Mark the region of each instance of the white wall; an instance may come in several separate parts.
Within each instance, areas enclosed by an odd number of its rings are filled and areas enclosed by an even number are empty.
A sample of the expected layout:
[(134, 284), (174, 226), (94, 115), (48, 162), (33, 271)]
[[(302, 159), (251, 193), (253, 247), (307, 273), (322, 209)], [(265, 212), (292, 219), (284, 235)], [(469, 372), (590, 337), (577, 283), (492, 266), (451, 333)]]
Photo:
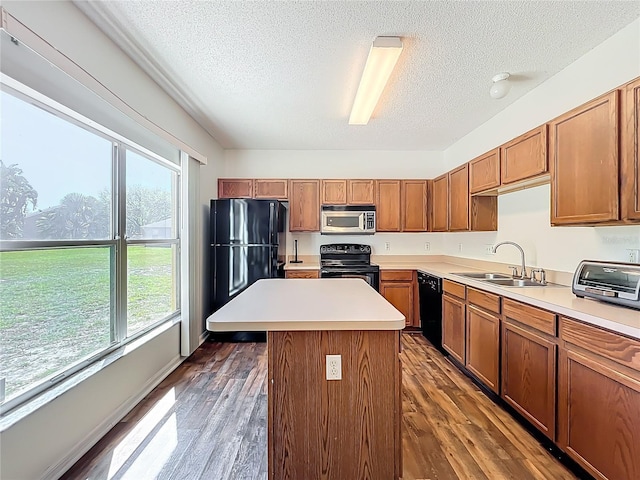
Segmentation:
[(393, 179), (412, 178), (432, 178), (444, 170), (443, 156), (441, 152), (416, 151), (359, 151), (337, 150), (226, 150), (224, 154), (225, 162), (225, 177), (279, 178), (389, 178)]
[[(486, 247), (505, 240), (515, 241), (522, 246), (525, 251), (527, 264), (560, 271), (573, 272), (581, 259), (597, 259), (617, 261), (627, 261), (628, 249), (640, 249), (640, 226), (582, 227), (550, 227), (550, 185), (542, 186), (498, 196), (499, 226), (498, 232), (443, 233), (442, 253), (518, 265), (520, 261), (520, 255), (516, 248), (511, 246), (501, 246), (495, 255), (487, 254)], [(458, 251), (462, 244), (462, 252)]]
[[(445, 167), (441, 173), (462, 164), (483, 153), (590, 100), (615, 88), (640, 75), (640, 19), (638, 19), (514, 103), (447, 149), (444, 153)], [(517, 262), (519, 257), (516, 248), (504, 246), (493, 256), (486, 255), (485, 245), (504, 240), (514, 240), (524, 247), (528, 262), (545, 268), (573, 272), (581, 259), (600, 259), (626, 261), (628, 248), (640, 248), (640, 226), (600, 227), (550, 227), (550, 190), (548, 185), (498, 197), (498, 232), (486, 233), (444, 233), (443, 253), (504, 262)], [(462, 253), (458, 248), (462, 242)]]
[[(108, 427), (134, 405), (139, 396), (159, 381), (178, 364), (180, 351), (179, 325), (174, 325), (149, 343), (111, 364), (94, 377), (71, 390), (1, 433), (0, 440), (0, 478), (22, 480), (60, 475), (71, 461), (106, 433)], [(216, 195), (215, 179), (222, 170), (222, 150), (216, 142), (88, 19), (69, 1), (20, 2), (8, 1), (1, 4), (13, 16), (87, 71), (137, 111), (208, 158), (209, 165), (200, 167), (199, 173), (205, 185), (200, 192), (200, 215), (197, 215), (200, 259), (204, 254), (204, 247), (208, 234), (208, 226), (202, 225), (203, 211), (210, 197)], [(196, 288), (201, 296), (204, 283), (201, 277)]]

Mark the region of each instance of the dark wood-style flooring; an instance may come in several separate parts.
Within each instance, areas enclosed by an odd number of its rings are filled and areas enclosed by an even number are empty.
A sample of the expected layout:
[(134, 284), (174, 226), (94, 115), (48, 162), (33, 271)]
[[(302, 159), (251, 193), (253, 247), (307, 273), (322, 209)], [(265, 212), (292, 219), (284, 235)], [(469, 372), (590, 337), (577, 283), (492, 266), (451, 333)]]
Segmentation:
[[(267, 417), (267, 370), (266, 343), (225, 344), (206, 342), (166, 379), (64, 475), (63, 479), (123, 479), (238, 480), (267, 478), (266, 421)], [(404, 334), (403, 339), (403, 451), (404, 479), (471, 479), (476, 480), (519, 479), (572, 479), (577, 478), (552, 456), (507, 413), (489, 399), (421, 336)]]

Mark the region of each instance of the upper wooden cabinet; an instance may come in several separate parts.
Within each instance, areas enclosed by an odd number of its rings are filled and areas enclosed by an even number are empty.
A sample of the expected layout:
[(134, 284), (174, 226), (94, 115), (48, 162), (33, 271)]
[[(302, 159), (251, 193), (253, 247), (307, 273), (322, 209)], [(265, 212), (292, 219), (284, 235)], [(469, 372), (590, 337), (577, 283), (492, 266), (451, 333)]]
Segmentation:
[(497, 148), (469, 162), (469, 189), (472, 194), (489, 190), (494, 189), (500, 186), (501, 177), (500, 172), (501, 167), (500, 160), (500, 149)]
[(288, 199), (288, 180), (284, 179), (254, 179), (254, 198), (259, 199), (273, 199), (284, 200)]
[(621, 150), (622, 159), (621, 168), (621, 198), (622, 220), (635, 221), (640, 220), (640, 94), (640, 78), (628, 83), (622, 92), (622, 111)]
[(223, 179), (221, 177), (218, 181), (218, 198), (253, 198), (253, 186), (254, 182), (253, 179), (233, 179), (227, 178)]
[(375, 180), (332, 180), (321, 180), (321, 203), (331, 205), (342, 205), (346, 204), (353, 205), (371, 205), (375, 204)]
[(584, 224), (615, 221), (619, 219), (619, 190), (618, 175), (619, 171), (618, 130), (618, 90), (598, 98), (559, 117), (549, 123), (549, 154), (551, 177), (551, 225)]
[(347, 189), (347, 203), (351, 205), (371, 205), (375, 204), (375, 180), (348, 180)]
[(449, 173), (449, 231), (464, 231), (470, 229), (469, 222), (469, 174), (468, 164), (465, 164)]
[(427, 209), (428, 189), (428, 180), (403, 180), (401, 185), (402, 201), (402, 231), (407, 232), (426, 232), (428, 229), (428, 213)]
[(501, 175), (501, 184), (509, 184), (543, 175), (548, 172), (547, 142), (547, 126), (546, 124), (522, 135), (514, 139), (500, 147)]
[(289, 186), (289, 219), (290, 231), (319, 231), (320, 227), (320, 180), (291, 180)]
[(397, 232), (401, 231), (401, 180), (376, 180), (376, 231), (383, 232)]
[(347, 203), (347, 180), (321, 180), (321, 203), (324, 205), (343, 205)]
[(445, 174), (433, 180), (432, 185), (431, 218), (432, 219), (431, 230), (435, 232), (443, 232), (448, 230), (448, 215), (449, 175)]
[(247, 198), (288, 200), (288, 179), (247, 179), (225, 178), (220, 178), (218, 181), (218, 198)]

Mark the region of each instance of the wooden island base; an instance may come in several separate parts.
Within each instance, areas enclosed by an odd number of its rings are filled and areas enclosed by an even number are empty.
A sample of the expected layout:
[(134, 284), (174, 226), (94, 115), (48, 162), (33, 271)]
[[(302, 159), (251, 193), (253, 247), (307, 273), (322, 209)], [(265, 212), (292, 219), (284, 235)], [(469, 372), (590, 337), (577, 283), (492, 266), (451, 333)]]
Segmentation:
[[(400, 332), (396, 330), (368, 331), (332, 331), (268, 331), (268, 444), (269, 480), (325, 479), (330, 480), (361, 479), (380, 480), (399, 479), (402, 474), (401, 439), (401, 393)], [(326, 380), (325, 357), (328, 353), (342, 355), (342, 380)]]

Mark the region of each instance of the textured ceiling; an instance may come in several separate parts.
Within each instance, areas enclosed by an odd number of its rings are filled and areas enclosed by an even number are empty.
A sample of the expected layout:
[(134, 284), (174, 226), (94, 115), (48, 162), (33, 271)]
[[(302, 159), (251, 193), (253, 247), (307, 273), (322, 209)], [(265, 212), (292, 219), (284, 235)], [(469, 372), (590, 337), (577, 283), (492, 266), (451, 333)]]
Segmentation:
[[(443, 150), (551, 76), (640, 16), (640, 2), (630, 1), (407, 1), (307, 1), (301, 2), (179, 1), (165, 2), (155, 1), (127, 1), (75, 2), (89, 17), (183, 106), (225, 148), (260, 149), (360, 149), (383, 150)], [(348, 117), (371, 41), (378, 35), (402, 36), (405, 49), (368, 126), (348, 126)], [(498, 101), (488, 97), (493, 74), (509, 71), (515, 80), (508, 96)]]

